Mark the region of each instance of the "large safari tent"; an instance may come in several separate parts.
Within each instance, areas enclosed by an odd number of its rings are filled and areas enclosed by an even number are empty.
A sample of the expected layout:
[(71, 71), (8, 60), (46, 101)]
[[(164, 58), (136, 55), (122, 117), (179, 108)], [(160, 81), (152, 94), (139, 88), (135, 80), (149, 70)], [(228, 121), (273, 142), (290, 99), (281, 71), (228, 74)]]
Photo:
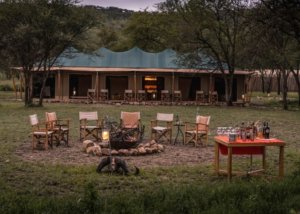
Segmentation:
[[(189, 68), (181, 65), (178, 54), (173, 49), (167, 49), (161, 52), (155, 53), (146, 52), (136, 47), (127, 51), (121, 52), (115, 52), (105, 48), (102, 48), (92, 53), (86, 53), (80, 52), (72, 48), (65, 51), (58, 59), (55, 66), (51, 70), (50, 78), (47, 80), (45, 96), (47, 98), (65, 101), (72, 99), (82, 99), (86, 98), (88, 89), (95, 89), (98, 100), (101, 89), (108, 89), (108, 100), (120, 100), (124, 99), (124, 91), (129, 88), (135, 93), (139, 90), (145, 90), (147, 95), (147, 100), (159, 100), (161, 90), (168, 90), (171, 94), (176, 90), (182, 91), (182, 101), (195, 101), (196, 91), (202, 90), (206, 95), (211, 91), (217, 91), (219, 101), (224, 101), (225, 97), (225, 84), (221, 73), (208, 64), (195, 68)], [(233, 101), (241, 99), (242, 94), (246, 93), (246, 78), (249, 72), (237, 70), (235, 75), (233, 89)], [(37, 95), (40, 87), (38, 79), (40, 74), (36, 74), (34, 78), (34, 93)], [(152, 96), (155, 92), (156, 96)]]

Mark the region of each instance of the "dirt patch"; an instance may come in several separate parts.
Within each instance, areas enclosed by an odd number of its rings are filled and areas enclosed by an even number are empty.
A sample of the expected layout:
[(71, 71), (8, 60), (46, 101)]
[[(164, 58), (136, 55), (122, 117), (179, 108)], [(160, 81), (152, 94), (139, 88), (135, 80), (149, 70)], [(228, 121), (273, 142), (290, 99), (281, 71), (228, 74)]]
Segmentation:
[[(129, 165), (134, 165), (145, 168), (152, 167), (164, 166), (185, 165), (192, 165), (208, 163), (212, 163), (214, 156), (214, 147), (209, 146), (205, 147), (195, 147), (191, 145), (174, 145), (166, 144), (164, 152), (155, 154), (149, 154), (142, 156), (122, 156), (122, 159), (126, 160)], [(16, 154), (26, 161), (53, 164), (76, 165), (87, 165), (85, 164), (97, 165), (102, 157), (100, 157), (89, 155), (84, 152), (82, 152), (81, 147), (82, 146), (80, 142), (74, 142), (68, 147), (61, 145), (57, 147), (55, 146), (47, 151), (43, 150), (37, 150), (31, 151), (31, 143), (24, 143), (16, 150)]]

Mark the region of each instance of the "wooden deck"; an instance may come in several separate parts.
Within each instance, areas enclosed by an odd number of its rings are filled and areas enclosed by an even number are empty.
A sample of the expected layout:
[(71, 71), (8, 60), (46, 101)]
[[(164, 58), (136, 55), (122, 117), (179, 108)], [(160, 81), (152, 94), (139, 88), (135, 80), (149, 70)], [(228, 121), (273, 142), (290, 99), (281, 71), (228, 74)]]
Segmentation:
[(95, 101), (91, 102), (91, 101), (84, 97), (77, 97), (74, 99), (61, 100), (55, 99), (44, 99), (45, 104), (46, 103), (75, 103), (94, 104), (99, 104), (118, 105), (145, 105), (156, 106), (160, 105), (171, 106), (211, 106), (209, 105), (217, 106), (221, 106), (226, 104), (224, 102), (208, 103), (201, 103), (194, 101), (189, 101), (173, 102), (169, 102), (157, 100), (150, 100), (138, 102), (139, 101), (135, 101), (115, 100), (99, 101)]

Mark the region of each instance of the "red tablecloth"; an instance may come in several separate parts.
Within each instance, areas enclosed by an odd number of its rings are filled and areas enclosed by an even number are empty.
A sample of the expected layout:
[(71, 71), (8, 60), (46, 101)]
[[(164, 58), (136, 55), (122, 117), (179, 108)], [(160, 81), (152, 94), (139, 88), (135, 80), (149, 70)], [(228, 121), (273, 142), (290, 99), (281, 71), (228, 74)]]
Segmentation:
[[(250, 143), (254, 145), (254, 146), (244, 147), (236, 147), (232, 148), (232, 154), (241, 155), (262, 155), (264, 150), (264, 146), (255, 146), (256, 145), (254, 144), (273, 142), (271, 143), (276, 143), (276, 142), (280, 143), (283, 141), (276, 139), (256, 139), (252, 141), (250, 140), (245, 140), (237, 139), (234, 143), (240, 144), (246, 143)], [(223, 156), (228, 154), (228, 151), (227, 146), (220, 144), (219, 145), (219, 150)], [(228, 141), (228, 136), (218, 136), (217, 138), (221, 139), (222, 141), (227, 142), (230, 144)]]
[[(262, 155), (263, 153), (263, 148), (265, 147), (244, 147), (240, 148), (232, 148), (232, 154), (239, 155)], [(219, 149), (222, 155), (226, 155), (228, 154), (228, 150), (227, 147), (223, 145), (219, 145)]]

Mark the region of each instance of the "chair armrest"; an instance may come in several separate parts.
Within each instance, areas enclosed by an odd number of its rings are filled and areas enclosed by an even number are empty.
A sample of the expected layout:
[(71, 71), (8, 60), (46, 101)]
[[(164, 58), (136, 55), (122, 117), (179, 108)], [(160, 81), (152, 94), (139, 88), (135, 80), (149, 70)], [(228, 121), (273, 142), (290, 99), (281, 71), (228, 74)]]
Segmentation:
[(153, 120), (149, 121), (151, 122), (151, 128), (155, 126), (157, 126), (157, 120)]
[(197, 123), (189, 122), (185, 122), (185, 133), (187, 131), (196, 130), (197, 128), (198, 123), (197, 125)]
[(168, 128), (172, 129), (173, 123), (173, 121), (169, 121), (165, 123), (167, 123), (167, 128)]
[(102, 119), (98, 119), (97, 122), (97, 126), (102, 129), (103, 128), (103, 124), (104, 120)]
[(80, 126), (82, 126), (86, 127), (87, 123), (87, 119), (83, 119), (79, 120), (80, 122)]
[(57, 124), (58, 126), (62, 126), (69, 127), (69, 126), (71, 119), (67, 118), (65, 119), (59, 119), (57, 120)]

